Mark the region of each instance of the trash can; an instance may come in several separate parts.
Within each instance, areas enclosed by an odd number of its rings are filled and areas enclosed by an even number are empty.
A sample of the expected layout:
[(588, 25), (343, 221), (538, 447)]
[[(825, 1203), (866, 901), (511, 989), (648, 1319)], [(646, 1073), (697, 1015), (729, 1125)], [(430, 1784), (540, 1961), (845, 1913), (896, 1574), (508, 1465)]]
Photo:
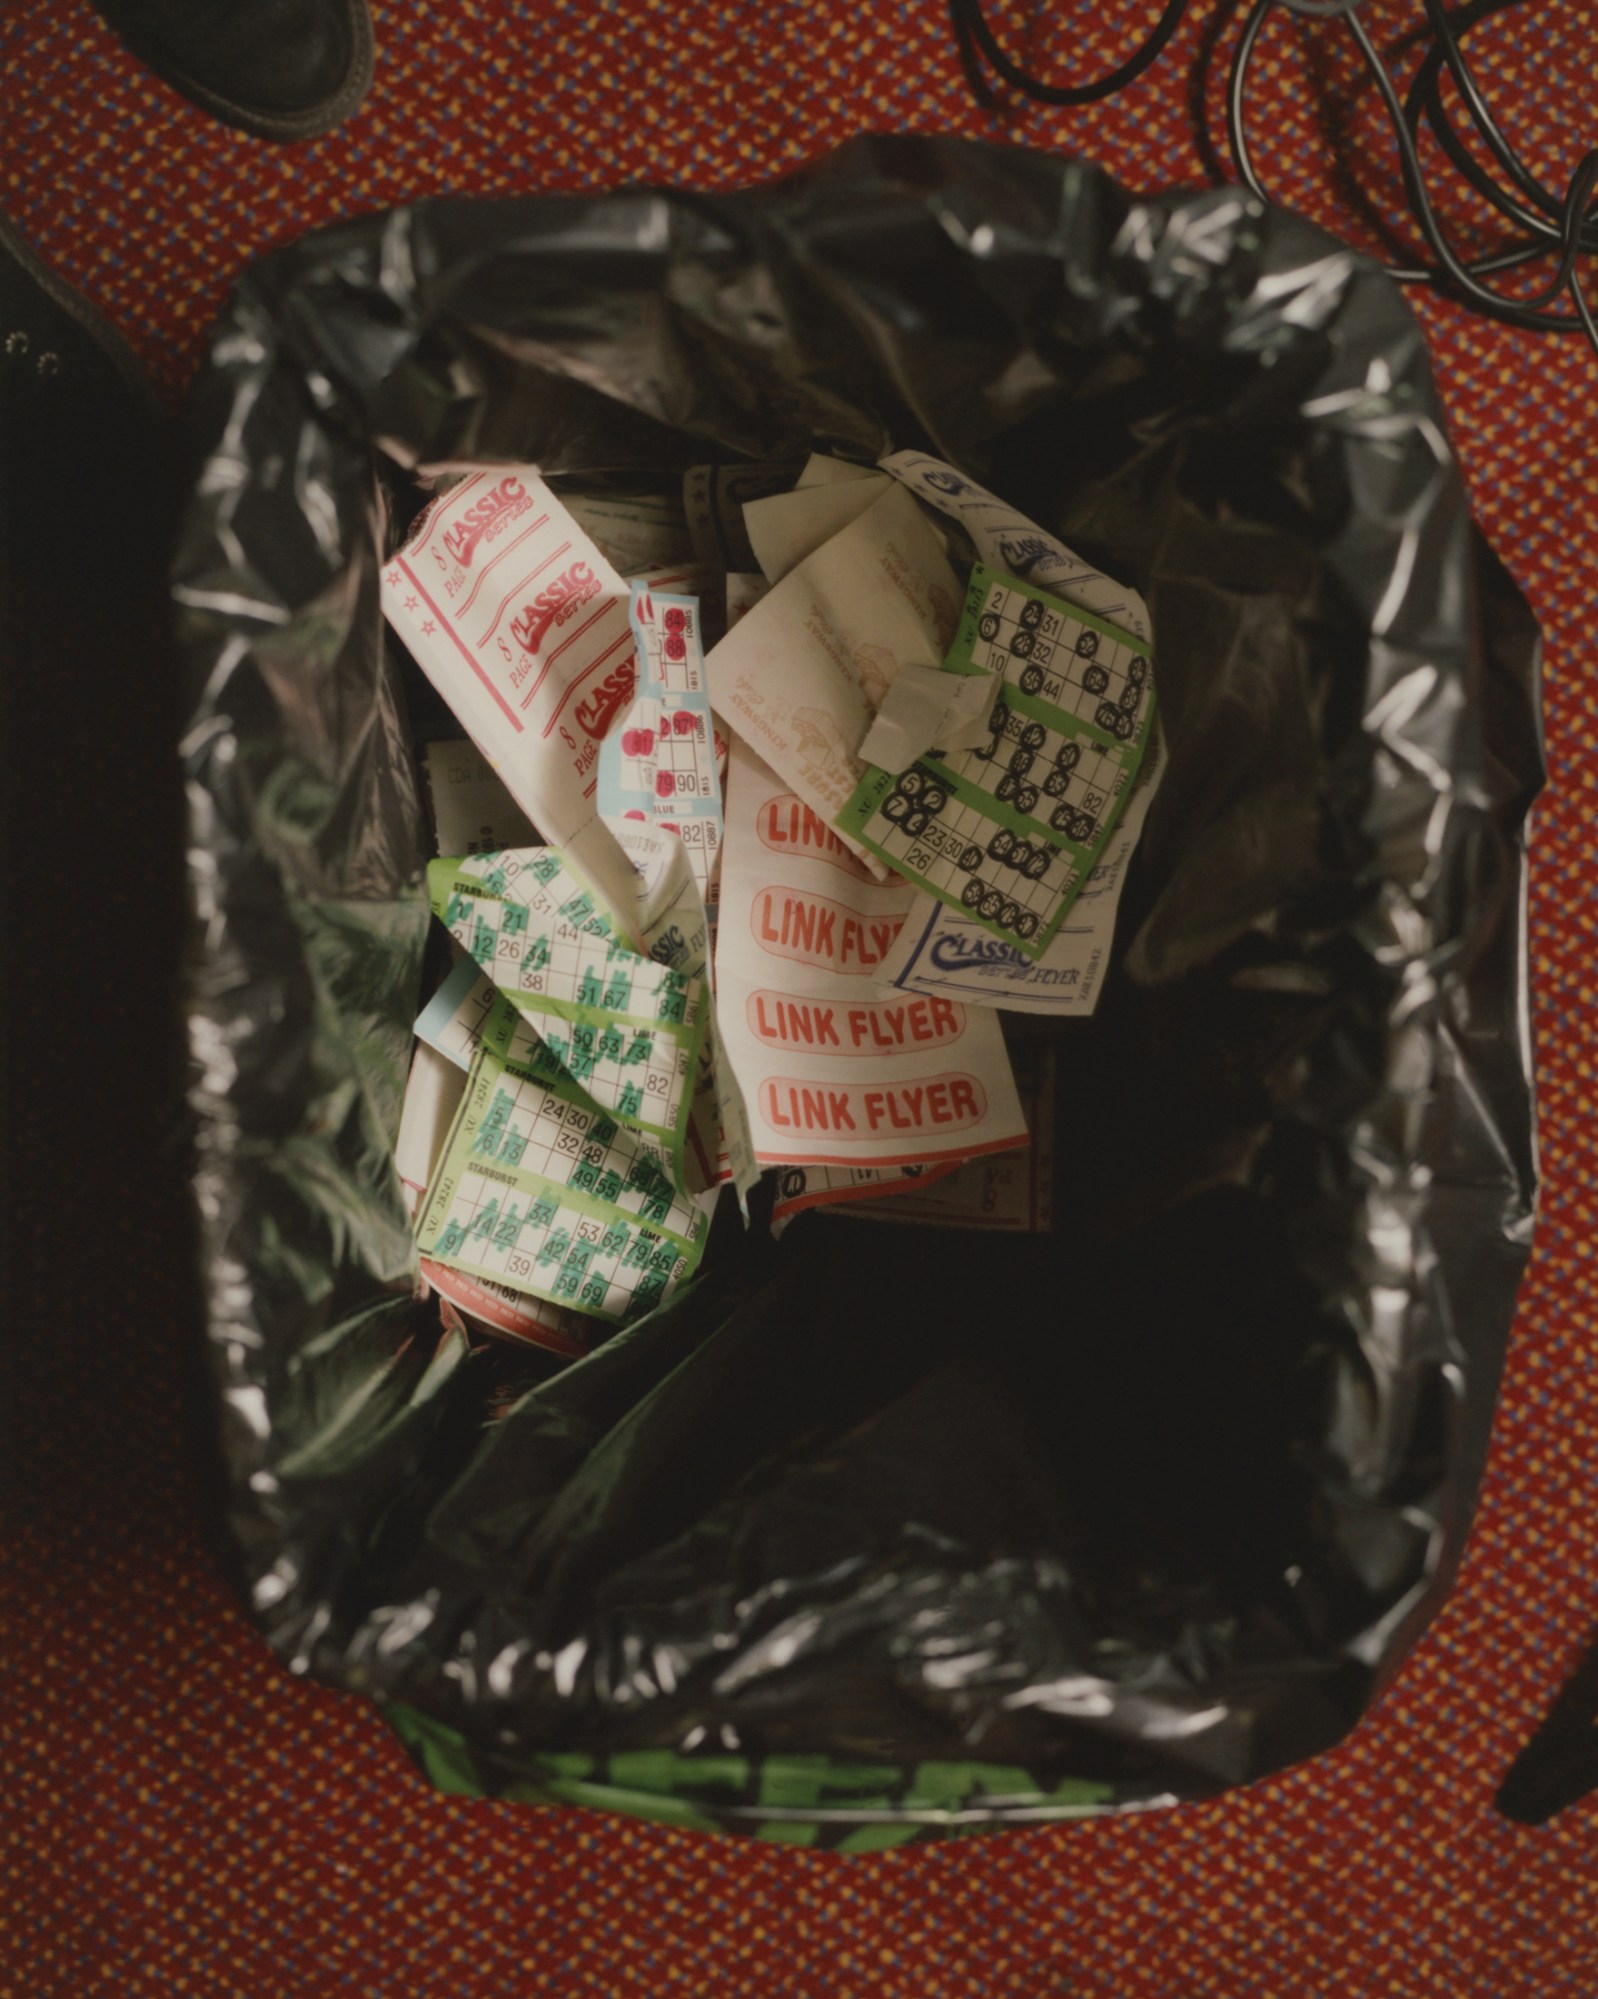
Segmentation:
[[(847, 1848), (1203, 1797), (1316, 1753), (1350, 1729), (1443, 1598), (1467, 1528), (1534, 1207), (1536, 1177), (1523, 915), (1525, 814), (1543, 778), (1534, 623), (1474, 526), (1416, 323), (1384, 276), (1310, 224), (1231, 189), (1137, 200), (1088, 165), (973, 143), (861, 139), (793, 177), (749, 192), (433, 202), (340, 225), (263, 259), (235, 288), (190, 408), (196, 455), (173, 581), (186, 677), (192, 940), (187, 985), (210, 1355), (243, 1586), (260, 1629), (290, 1668), (378, 1701), (435, 1784)], [(393, 1153), (428, 918), (422, 819), (401, 675), (378, 613), (381, 565), (418, 507), (417, 472), (508, 463), (664, 493), (695, 463), (799, 459), (819, 448), (867, 462), (908, 446), (932, 451), (1143, 592), (1154, 620), (1168, 765), (1134, 860), (1097, 1014), (1056, 1023), (1055, 1228), (1012, 1242), (802, 1216), (783, 1234), (725, 1229), (689, 1289), (573, 1364), (507, 1396), (504, 1358), (468, 1345), (423, 1296)]]

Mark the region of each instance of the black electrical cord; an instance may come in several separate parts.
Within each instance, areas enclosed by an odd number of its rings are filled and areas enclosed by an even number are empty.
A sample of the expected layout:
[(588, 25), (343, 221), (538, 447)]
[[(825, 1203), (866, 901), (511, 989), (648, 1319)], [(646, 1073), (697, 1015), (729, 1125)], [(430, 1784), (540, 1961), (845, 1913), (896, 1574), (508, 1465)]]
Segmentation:
[[(1522, 327), (1557, 333), (1586, 331), (1587, 318), (1576, 275), (1576, 258), (1590, 246), (1586, 214), (1598, 168), (1598, 151), (1587, 154), (1577, 168), (1561, 205), (1526, 172), (1499, 129), (1465, 61), (1459, 35), (1471, 23), (1445, 14), (1439, 0), (1424, 0), (1428, 21), (1437, 38), (1405, 105), (1353, 2), (1342, 14), (1388, 112), (1413, 215), (1436, 262), (1385, 266), (1399, 282), (1431, 284), (1491, 316)], [(1427, 189), (1419, 148), (1421, 115), (1440, 133), (1449, 124), (1441, 108), (1440, 65), (1446, 64), (1461, 92), (1475, 128), (1508, 176), (1545, 211), (1553, 209), (1560, 215), (1557, 227), (1522, 206), (1484, 171), (1468, 177), (1499, 214), (1531, 232), (1488, 256), (1468, 261), (1458, 257), (1443, 231)], [(1254, 0), (1234, 53), (1228, 92), (1228, 133), (1244, 184), (1263, 199), (1268, 194), (1253, 165), (1245, 124), (1249, 66), (1260, 30), (1278, 0)], [(1541, 292), (1525, 297), (1507, 296), (1481, 283), (1481, 277), (1556, 251), (1560, 260), (1554, 276)], [(1553, 312), (1551, 303), (1568, 290), (1578, 307), (1574, 313)], [(1475, 17), (1512, 2), (1508, 0), (1478, 0)], [(1451, 160), (1467, 150), (1448, 126), (1454, 145), (1446, 149)], [(1293, 11), (1300, 11), (1306, 0), (1282, 0)]]
[[(1311, 21), (1342, 22), (1352, 36), (1391, 122), (1411, 213), (1430, 257), (1383, 267), (1400, 283), (1429, 285), (1500, 321), (1539, 332), (1584, 335), (1598, 355), (1598, 325), (1581, 285), (1580, 258), (1598, 254), (1598, 217), (1591, 212), (1598, 181), (1598, 147), (1585, 153), (1562, 194), (1548, 188), (1525, 166), (1495, 117), (1464, 53), (1464, 37), (1483, 20), (1525, 0), (1472, 0), (1450, 11), (1441, 0), (1422, 0), (1431, 43), (1403, 100), (1359, 13), (1365, 0), (1253, 0), (1233, 55), (1227, 95), (1227, 135), (1240, 178), (1260, 199), (1270, 198), (1253, 160), (1246, 122), (1251, 66), (1265, 20), (1278, 9)], [(981, 76), (980, 54), (998, 76), (1028, 98), (1053, 106), (1077, 106), (1106, 99), (1147, 70), (1163, 51), (1187, 12), (1189, 0), (1169, 0), (1141, 47), (1109, 74), (1087, 85), (1068, 87), (1046, 83), (1004, 52), (984, 14), (982, 0), (950, 0), (951, 20), (968, 74)], [(1431, 132), (1449, 163), (1516, 233), (1490, 254), (1464, 258), (1453, 247), (1434, 208), (1420, 151), (1423, 127)], [(1505, 294), (1482, 280), (1549, 256), (1557, 259), (1551, 279), (1534, 294)], [(1472, 130), (1497, 170), (1489, 170), (1466, 143), (1450, 114), (1442, 86), (1446, 71)]]
[(1157, 22), (1132, 56), (1105, 76), (1085, 86), (1058, 86), (1043, 82), (1009, 58), (993, 34), (984, 14), (981, 0), (950, 0), (952, 23), (969, 71), (975, 66), (973, 43), (1000, 77), (1027, 96), (1050, 106), (1079, 106), (1107, 98), (1137, 78), (1159, 58), (1187, 10), (1190, 0), (1168, 0)]

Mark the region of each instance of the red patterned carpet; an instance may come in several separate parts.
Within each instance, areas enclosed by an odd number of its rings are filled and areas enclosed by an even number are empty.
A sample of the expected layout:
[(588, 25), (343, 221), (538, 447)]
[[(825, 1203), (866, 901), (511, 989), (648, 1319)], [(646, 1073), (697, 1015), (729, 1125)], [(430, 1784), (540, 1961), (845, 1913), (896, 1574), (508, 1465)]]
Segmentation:
[[(1457, 1592), (1361, 1729), (1316, 1762), (1212, 1804), (1144, 1817), (837, 1859), (590, 1815), (435, 1797), (373, 1712), (289, 1678), (258, 1641), (205, 1553), (206, 1508), (182, 1452), (189, 1293), (171, 1258), (172, 1204), (131, 1173), (99, 1230), (100, 1255), (56, 1295), (18, 1300), (31, 1500), (6, 1533), (4, 1799), (16, 1844), (0, 1909), (0, 1999), (336, 1994), (897, 1995), (922, 1999), (1421, 1999), (1553, 1999), (1598, 1991), (1598, 1798), (1535, 1830), (1496, 1816), (1491, 1795), (1598, 1622), (1598, 1439), (1593, 832), (1598, 823), (1598, 362), (1579, 345), (1510, 332), (1425, 298), (1419, 302), (1481, 521), (1544, 625), (1552, 786), (1537, 817), (1532, 913), (1546, 1185), (1541, 1229), (1509, 1360), (1489, 1474)], [(184, 388), (228, 283), (247, 260), (311, 227), (426, 194), (597, 188), (643, 178), (725, 188), (788, 168), (864, 128), (956, 131), (1085, 152), (1137, 189), (1203, 181), (1212, 171), (1192, 138), (1192, 82), (1214, 9), (1203, 4), (1155, 69), (1117, 102), (1092, 112), (984, 113), (962, 77), (942, 0), (528, 4), (376, 5), (377, 84), (363, 112), (332, 138), (281, 151), (215, 126), (141, 70), (82, 0), (10, 0), (0, 14), (3, 208), (122, 329), (167, 392)], [(1254, 132), (1262, 167), (1286, 200), (1359, 241), (1374, 240), (1327, 154), (1340, 128), (1378, 212), (1393, 203), (1392, 157), (1368, 94), (1351, 100), (1341, 30), (1276, 21), (1267, 34)], [(1561, 186), (1594, 134), (1590, 76), (1598, 7), (1569, 1), (1490, 21), (1473, 40), (1492, 99), (1537, 168)], [(1035, 51), (1079, 79), (1123, 53), (1104, 17), (1141, 22), (1154, 8), (1079, 3), (1042, 12)], [(1380, 0), (1365, 17), (1396, 34), (1421, 8)], [(996, 15), (1022, 47), (1026, 9)]]

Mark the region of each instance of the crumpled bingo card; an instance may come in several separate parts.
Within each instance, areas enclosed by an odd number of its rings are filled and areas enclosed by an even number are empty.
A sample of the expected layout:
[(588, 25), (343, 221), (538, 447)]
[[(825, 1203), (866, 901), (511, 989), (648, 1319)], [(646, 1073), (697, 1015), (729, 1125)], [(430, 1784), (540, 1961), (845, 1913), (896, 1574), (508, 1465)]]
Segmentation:
[(496, 987), (536, 1028), (539, 1048), (528, 1052), (528, 1065), (551, 1082), (564, 1074), (649, 1144), (676, 1186), (687, 1185), (686, 1134), (708, 1019), (706, 984), (639, 955), (617, 938), (615, 924), (551, 849), (534, 849), (432, 862), (427, 873), (433, 911)]
[(945, 666), (950, 673), (995, 675), (1001, 684), (987, 717), (985, 746), (941, 754), (934, 748), (902, 772), (870, 770), (835, 822), (842, 833), (888, 862), (899, 873), (1033, 960), (1041, 957), (1100, 857), (1137, 775), (1152, 722), (1153, 690), (1148, 647), (1133, 636), (1016, 578), (1001, 576), (978, 563), (973, 570), (960, 629)]

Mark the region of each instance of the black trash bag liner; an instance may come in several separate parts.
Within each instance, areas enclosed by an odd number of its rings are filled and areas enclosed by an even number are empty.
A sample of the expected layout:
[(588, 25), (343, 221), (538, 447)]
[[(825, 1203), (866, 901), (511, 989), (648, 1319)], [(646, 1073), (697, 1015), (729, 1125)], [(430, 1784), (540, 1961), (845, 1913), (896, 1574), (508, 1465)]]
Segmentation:
[[(339, 226), (264, 259), (233, 294), (192, 405), (200, 458), (175, 570), (186, 669), (194, 942), (188, 983), (211, 1352), (235, 1530), (255, 1619), (291, 1667), (382, 1701), (439, 1782), (524, 1796), (571, 1796), (842, 1844), (1209, 1794), (1312, 1754), (1345, 1734), (1438, 1606), (1457, 1561), (1478, 1481), (1537, 1188), (1524, 943), (1524, 815), (1542, 780), (1536, 626), (1474, 527), (1417, 326), (1391, 283), (1320, 230), (1231, 189), (1138, 202), (1090, 166), (977, 144), (863, 139), (783, 182), (723, 198), (658, 192), (423, 205)], [(1021, 1240), (803, 1216), (781, 1241), (723, 1226), (699, 1280), (677, 1300), (503, 1408), (507, 1362), (441, 1335), (436, 1304), (415, 1299), (416, 1261), (392, 1156), (427, 935), (422, 825), (399, 660), (382, 638), (378, 576), (424, 467), (523, 461), (595, 486), (670, 491), (690, 463), (910, 448), (944, 457), (1147, 596), (1169, 760), (1121, 906), (1115, 968), (1093, 1020), (1060, 1022), (1055, 1233)]]

